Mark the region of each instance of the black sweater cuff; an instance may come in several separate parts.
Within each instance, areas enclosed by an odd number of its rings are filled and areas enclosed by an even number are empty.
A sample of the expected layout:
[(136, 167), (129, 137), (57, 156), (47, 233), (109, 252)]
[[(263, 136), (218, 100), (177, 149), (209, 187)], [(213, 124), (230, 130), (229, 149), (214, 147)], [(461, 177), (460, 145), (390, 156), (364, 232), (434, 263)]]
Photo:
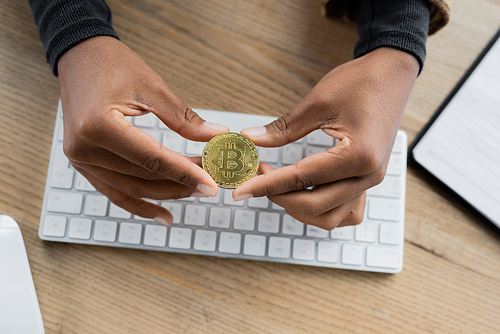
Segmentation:
[(52, 69), (53, 73), (57, 76), (57, 63), (61, 56), (72, 47), (81, 42), (92, 37), (99, 36), (107, 36), (118, 37), (111, 24), (111, 12), (104, 0), (75, 0), (71, 1), (63, 0), (29, 0), (35, 22), (39, 31), (40, 38), (44, 46), (47, 60)]
[(426, 55), (426, 44), (428, 32), (430, 16), (430, 2), (427, 0), (361, 0), (358, 5), (357, 14), (358, 31), (360, 38), (354, 50), (354, 57), (358, 58), (380, 47), (393, 47), (409, 53), (417, 59), (420, 65), (419, 74), (423, 68)]

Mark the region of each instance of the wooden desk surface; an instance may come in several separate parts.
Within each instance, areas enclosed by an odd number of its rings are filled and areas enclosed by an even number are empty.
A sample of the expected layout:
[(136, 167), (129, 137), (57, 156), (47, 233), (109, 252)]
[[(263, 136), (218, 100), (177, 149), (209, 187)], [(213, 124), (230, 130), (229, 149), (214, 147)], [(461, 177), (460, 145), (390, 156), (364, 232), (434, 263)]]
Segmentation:
[[(47, 333), (224, 333), (229, 332), (288, 333), (497, 333), (500, 329), (500, 238), (409, 169), (407, 187), (404, 269), (400, 274), (392, 275), (155, 252), (42, 242), (37, 235), (57, 102), (59, 95), (58, 80), (51, 74), (26, 1), (2, 0), (0, 4), (0, 213), (11, 215), (22, 229)], [(114, 25), (121, 38), (164, 78), (176, 95), (192, 107), (275, 115), (283, 114), (300, 100), (324, 74), (334, 67), (350, 59), (358, 35), (354, 26), (321, 17), (318, 1), (228, 0), (195, 1), (127, 0), (108, 0), (114, 14)], [(500, 24), (500, 0), (453, 0), (452, 22), (442, 31), (429, 39), (426, 66), (413, 91), (401, 125), (412, 140), (498, 28)]]

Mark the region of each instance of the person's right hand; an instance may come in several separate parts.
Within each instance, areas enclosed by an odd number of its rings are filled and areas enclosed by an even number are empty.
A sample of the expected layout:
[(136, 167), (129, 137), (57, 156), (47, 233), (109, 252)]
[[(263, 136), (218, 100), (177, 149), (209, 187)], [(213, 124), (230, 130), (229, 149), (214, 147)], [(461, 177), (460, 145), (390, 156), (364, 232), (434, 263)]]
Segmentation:
[(218, 191), (217, 185), (203, 169), (199, 167), (200, 159), (185, 157), (166, 148), (148, 134), (132, 126), (124, 117), (153, 113), (172, 130), (188, 139), (196, 141), (207, 141), (217, 134), (229, 130), (225, 126), (206, 122), (174, 95), (163, 80), (135, 53), (113, 37), (94, 37), (75, 46), (65, 53), (58, 62), (61, 97), (64, 116), (64, 151), (74, 168), (84, 176), (96, 189), (109, 198), (111, 202), (134, 214), (168, 224), (173, 220), (171, 213), (164, 208), (144, 200), (143, 198), (162, 200), (193, 196), (215, 196)]

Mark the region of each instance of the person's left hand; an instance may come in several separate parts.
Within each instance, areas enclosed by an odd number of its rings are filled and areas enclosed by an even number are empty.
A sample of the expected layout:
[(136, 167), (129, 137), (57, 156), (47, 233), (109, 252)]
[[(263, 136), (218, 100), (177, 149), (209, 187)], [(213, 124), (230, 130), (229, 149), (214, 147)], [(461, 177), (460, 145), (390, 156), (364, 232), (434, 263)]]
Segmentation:
[[(302, 222), (330, 230), (338, 226), (359, 224), (363, 218), (366, 197), (365, 191), (383, 180), (403, 111), (419, 70), (417, 59), (405, 52), (390, 48), (380, 48), (338, 67), (324, 77), (299, 104), (282, 117), (264, 127), (243, 129), (241, 133), (247, 136), (258, 146), (271, 147), (282, 146), (295, 141), (318, 128), (338, 140), (337, 145), (326, 152), (312, 155), (292, 165), (275, 170), (269, 164), (261, 163), (261, 174), (233, 191), (234, 200), (242, 200), (252, 197), (266, 196), (275, 203), (285, 208), (288, 214)], [(312, 190), (305, 189), (312, 186)]]

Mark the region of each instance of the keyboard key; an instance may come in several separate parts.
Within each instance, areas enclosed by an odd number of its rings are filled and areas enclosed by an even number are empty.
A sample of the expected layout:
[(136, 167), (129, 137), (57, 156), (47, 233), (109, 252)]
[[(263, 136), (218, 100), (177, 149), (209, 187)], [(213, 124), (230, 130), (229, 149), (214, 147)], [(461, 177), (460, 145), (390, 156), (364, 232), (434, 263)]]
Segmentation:
[(224, 192), (223, 199), (223, 204), (231, 206), (236, 206), (243, 207), (246, 201), (241, 201), (235, 202), (232, 197), (232, 190), (225, 189), (223, 190), (219, 190)]
[(282, 163), (286, 165), (290, 165), (296, 163), (302, 159), (303, 158), (302, 149), (302, 145), (293, 144), (289, 144), (283, 147), (282, 159)]
[(380, 224), (379, 242), (382, 244), (397, 245), (401, 243), (401, 230), (400, 226), (392, 224), (386, 223)]
[(161, 203), (161, 206), (165, 208), (169, 211), (170, 211), (173, 216), (173, 224), (178, 224), (181, 222), (182, 216), (182, 205), (183, 204), (170, 201), (166, 201)]
[(166, 243), (167, 231), (167, 227), (163, 225), (157, 225), (149, 224), (145, 226), (144, 241), (144, 245), (150, 246), (161, 247), (165, 247)]
[(274, 258), (289, 258), (290, 256), (291, 241), (289, 238), (277, 237), (270, 237), (269, 239), (269, 243), (268, 256)]
[(400, 217), (400, 203), (396, 200), (377, 198), (371, 198), (368, 202), (368, 218), (378, 220), (399, 221)]
[(343, 264), (354, 265), (362, 265), (363, 263), (363, 254), (364, 248), (362, 245), (354, 244), (344, 244), (342, 247), (342, 262)]
[(284, 211), (286, 210), (282, 207), (274, 203), (272, 203), (272, 209), (278, 211)]
[(186, 225), (200, 226), (204, 226), (205, 224), (206, 217), (207, 213), (207, 207), (205, 206), (193, 205), (186, 205), (184, 223)]
[(84, 176), (77, 172), (76, 174), (75, 189), (81, 191), (92, 192), (96, 191), (95, 187), (93, 187), (93, 186)]
[(387, 175), (383, 181), (383, 182), (367, 190), (367, 195), (372, 196), (394, 198), (396, 199), (401, 197), (402, 186), (401, 183), (401, 179), (395, 176), (391, 176)]
[(282, 233), (286, 235), (290, 235), (301, 236), (304, 234), (304, 224), (287, 214), (283, 214), (283, 224)]
[(221, 193), (224, 191), (220, 190), (219, 191), (216, 196), (212, 197), (201, 197), (198, 199), (200, 203), (217, 204), (219, 204), (221, 199)]
[(205, 251), (214, 252), (216, 248), (216, 240), (217, 234), (215, 231), (207, 230), (196, 230), (195, 234), (194, 245), (194, 249), (200, 251)]
[(63, 140), (64, 131), (63, 122), (61, 122), (59, 127), (58, 129), (57, 140), (62, 142)]
[(398, 249), (390, 247), (381, 247), (371, 246), (367, 248), (367, 254), (366, 265), (372, 267), (377, 267), (393, 269), (397, 269), (399, 266), (400, 257), (399, 254)]
[(314, 259), (315, 247), (315, 242), (314, 240), (302, 239), (294, 239), (293, 244), (293, 258), (297, 260), (313, 261)]
[(84, 213), (87, 215), (94, 216), (98, 216), (102, 217), (106, 216), (107, 210), (108, 201), (107, 197), (100, 195), (87, 195), (85, 205)]
[(354, 226), (347, 226), (343, 227), (338, 227), (331, 231), (331, 239), (338, 240), (345, 240), (347, 241), (352, 240), (354, 233)]
[(140, 244), (142, 233), (142, 225), (138, 223), (134, 223), (124, 222), (120, 224), (120, 228), (119, 233), (118, 242), (128, 244), (136, 244), (136, 245)]
[(334, 146), (334, 138), (328, 135), (321, 130), (315, 130), (306, 136), (306, 140), (307, 144), (313, 145), (324, 146), (330, 148)]
[(241, 234), (232, 232), (221, 232), (220, 234), (219, 245), (219, 252), (223, 253), (227, 253), (236, 254), (240, 253), (241, 245)]
[(402, 156), (400, 155), (392, 154), (390, 158), (386, 173), (387, 175), (400, 176), (404, 168), (403, 169), (403, 165), (405, 162)]
[(229, 228), (230, 226), (231, 211), (229, 208), (213, 207), (210, 210), (209, 225), (210, 227), (219, 228)]
[(164, 130), (169, 130), (169, 128), (163, 123), (161, 119), (158, 119), (158, 128)]
[(148, 114), (133, 117), (133, 121), (135, 126), (139, 127), (152, 128), (156, 127), (157, 116), (152, 113), (148, 113)]
[(53, 162), (56, 167), (63, 168), (70, 168), (70, 163), (63, 150), (63, 144), (57, 144), (55, 148), (55, 153), (53, 157)]
[(319, 241), (318, 244), (318, 252), (317, 259), (319, 262), (336, 263), (339, 261), (340, 257), (340, 244), (335, 242), (323, 241)]
[(306, 236), (316, 238), (328, 238), (330, 233), (330, 231), (322, 229), (316, 226), (308, 225), (306, 225)]
[(147, 218), (136, 215), (134, 215), (134, 220), (145, 221), (149, 222), (153, 222), (156, 220), (149, 218)]
[(361, 242), (367, 242), (372, 243), (376, 241), (377, 239), (377, 225), (374, 223), (368, 222), (364, 222), (359, 225), (355, 226), (355, 240)]
[(62, 150), (62, 145), (58, 145), (55, 152), (53, 159), (52, 171), (50, 179), (50, 186), (54, 188), (66, 189), (70, 189), (72, 188), (75, 171), (69, 167), (69, 161), (64, 154)]
[(115, 221), (101, 220), (96, 220), (95, 224), (94, 233), (94, 240), (98, 241), (111, 242), (115, 242), (116, 238), (117, 226), (117, 222)]
[(43, 227), (42, 234), (46, 236), (59, 237), (64, 237), (66, 229), (67, 219), (65, 216), (46, 215), (44, 219), (44, 225)]
[(248, 199), (248, 207), (253, 208), (267, 209), (269, 206), (270, 201), (269, 201), (267, 197), (260, 197), (256, 198), (252, 198)]
[(399, 154), (401, 154), (405, 148), (404, 140), (404, 136), (398, 134), (396, 138), (395, 143), (393, 147), (392, 153)]
[(184, 197), (186, 198), (181, 198), (177, 199), (177, 201), (190, 202), (195, 202), (196, 200), (196, 198), (194, 197)]
[(255, 211), (245, 210), (235, 210), (234, 219), (233, 225), (234, 229), (238, 230), (253, 231), (255, 228), (255, 221), (256, 213)]
[(53, 212), (65, 213), (74, 214), (80, 214), (82, 207), (83, 199), (83, 195), (79, 193), (75, 193), (54, 191), (50, 191), (48, 195), (47, 202), (47, 210)]
[(185, 139), (178, 134), (172, 131), (167, 130), (169, 131), (165, 131), (163, 136), (162, 145), (169, 149), (178, 153), (182, 153), (185, 140)]
[(322, 153), (326, 152), (328, 148), (324, 147), (308, 146), (306, 149), (305, 153), (306, 157), (310, 156), (315, 154)]
[(87, 218), (71, 218), (70, 221), (68, 232), (68, 237), (74, 239), (82, 239), (86, 240), (90, 239), (91, 230), (92, 224), (92, 220)]
[(245, 235), (243, 252), (245, 255), (254, 256), (259, 256), (261, 257), (265, 255), (266, 245), (266, 237), (262, 235), (247, 234)]
[(159, 131), (151, 129), (143, 128), (144, 129), (140, 129), (155, 139), (156, 141), (161, 142), (162, 142), (162, 138), (163, 136)]
[(173, 227), (170, 229), (169, 246), (170, 248), (185, 249), (190, 249), (191, 247), (192, 230), (188, 228), (177, 227)]
[(187, 141), (186, 148), (186, 154), (196, 156), (201, 156), (203, 152), (204, 148), (206, 144), (205, 142), (201, 142)]
[(270, 233), (277, 233), (279, 232), (280, 222), (280, 216), (278, 213), (266, 212), (260, 212), (258, 218), (258, 230), (259, 232)]
[(260, 147), (259, 150), (259, 160), (264, 162), (271, 163), (278, 163), (279, 153), (279, 148), (270, 148)]
[(113, 203), (110, 202), (109, 212), (109, 216), (113, 218), (126, 219), (130, 219), (131, 215), (131, 213), (130, 213), (124, 209), (117, 206)]

